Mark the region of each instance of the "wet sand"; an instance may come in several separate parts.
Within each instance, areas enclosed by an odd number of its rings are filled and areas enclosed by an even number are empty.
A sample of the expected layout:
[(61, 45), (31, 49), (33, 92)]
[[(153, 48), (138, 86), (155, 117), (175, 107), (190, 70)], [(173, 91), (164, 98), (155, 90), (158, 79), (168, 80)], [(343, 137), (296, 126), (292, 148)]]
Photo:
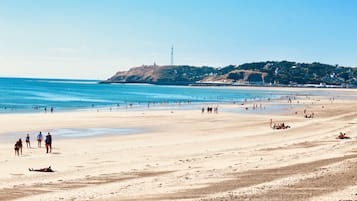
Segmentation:
[[(94, 200), (98, 201), (111, 200), (194, 200), (198, 201), (243, 200), (357, 200), (357, 164), (357, 90), (340, 91), (331, 101), (334, 90), (327, 96), (313, 97), (299, 96), (292, 100), (291, 107), (285, 107), (282, 111), (270, 113), (252, 109), (252, 104), (263, 104), (268, 111), (270, 105), (286, 105), (288, 100), (284, 99), (267, 102), (221, 105), (218, 114), (201, 114), (200, 110), (178, 110), (107, 112), (96, 112), (90, 111), (47, 114), (0, 114), (1, 136), (6, 136), (15, 140), (19, 137), (24, 138), (27, 132), (31, 132), (32, 148), (28, 150), (24, 142), (23, 155), (19, 157), (14, 156), (13, 143), (6, 141), (0, 142), (0, 200)], [(125, 135), (112, 133), (108, 135), (93, 136), (85, 138), (56, 138), (56, 133), (52, 133), (54, 138), (52, 154), (46, 154), (44, 147), (38, 149), (35, 140), (35, 132), (62, 128), (71, 129), (109, 128), (116, 129), (141, 129), (142, 133)], [(284, 130), (274, 130), (269, 127), (270, 118), (275, 122), (283, 122), (292, 127)], [(30, 172), (27, 168), (42, 168), (51, 165), (55, 173)], [(352, 138), (341, 140), (335, 137), (342, 131)], [(315, 117), (311, 119), (304, 118), (303, 109), (309, 113), (314, 112)], [(16, 136), (7, 136), (9, 132)], [(22, 136), (14, 134), (23, 132)], [(233, 110), (239, 112), (225, 112)]]

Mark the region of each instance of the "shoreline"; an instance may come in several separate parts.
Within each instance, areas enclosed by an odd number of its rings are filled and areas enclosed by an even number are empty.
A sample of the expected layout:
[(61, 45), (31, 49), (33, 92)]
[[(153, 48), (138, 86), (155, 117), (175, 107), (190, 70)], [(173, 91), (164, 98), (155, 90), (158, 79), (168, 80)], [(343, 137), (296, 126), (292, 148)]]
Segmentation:
[[(69, 112), (104, 111), (102, 110), (124, 111), (135, 110), (144, 111), (148, 110), (147, 105), (150, 104), (150, 109), (159, 110), (169, 110), (176, 107), (181, 107), (186, 110), (188, 107), (195, 106), (199, 107), (203, 105), (222, 105), (234, 103), (245, 102), (243, 98), (239, 100), (219, 101), (211, 102), (193, 101), (189, 99), (185, 100), (173, 100), (170, 102), (158, 102), (154, 105), (151, 101), (147, 102), (134, 101), (124, 104), (122, 102), (119, 108), (116, 104), (101, 105), (98, 107), (89, 106), (85, 107), (73, 108), (56, 109), (54, 105), (55, 113)], [(222, 89), (245, 90), (270, 91), (281, 91), (283, 94), (274, 94), (275, 97), (266, 97), (262, 99), (255, 100), (255, 98), (247, 98), (248, 102), (261, 101), (265, 101), (269, 99), (273, 100), (277, 100), (289, 96), (300, 96), (304, 95), (311, 96), (320, 96), (318, 95), (326, 96), (325, 92), (334, 93), (338, 94), (331, 94), (331, 97), (334, 96), (338, 97), (341, 94), (346, 94), (346, 92), (356, 92), (356, 89), (348, 88), (334, 89), (336, 88), (308, 88), (280, 87), (276, 87), (234, 86), (226, 86), (218, 87), (210, 86), (206, 87), (196, 86), (190, 87), (192, 86), (166, 85), (160, 85), (158, 86), (177, 87), (200, 88)], [(32, 109), (14, 109), (10, 107), (6, 109), (1, 108), (0, 115), (7, 114), (36, 114), (45, 113), (40, 109), (36, 110)], [(303, 92), (312, 92), (307, 94), (298, 94)], [(311, 93), (319, 92), (323, 94), (311, 94)], [(47, 106), (48, 110), (51, 107)], [(49, 111), (45, 112), (48, 113), (52, 113)], [(186, 103), (187, 100), (190, 103)]]
[[(304, 104), (290, 104), (286, 102), (286, 96), (282, 96), (276, 99), (264, 100), (247, 100), (247, 102), (241, 101), (236, 103), (224, 102), (219, 103), (217, 102), (195, 103), (185, 104), (180, 105), (176, 104), (169, 104), (152, 106), (149, 108), (145, 107), (144, 105), (125, 109), (123, 107), (110, 110), (111, 107), (92, 108), (86, 109), (57, 111), (53, 113), (47, 112), (48, 113), (40, 112), (29, 112), (21, 113), (23, 112), (11, 113), (0, 113), (0, 119), (3, 118), (11, 117), (10, 121), (14, 121), (18, 118), (29, 119), (54, 118), (59, 119), (64, 118), (69, 116), (74, 118), (81, 117), (91, 117), (95, 116), (104, 117), (108, 116), (119, 117), (123, 117), (136, 115), (141, 116), (145, 114), (172, 114), (175, 112), (192, 113), (200, 114), (203, 106), (205, 109), (205, 113), (207, 113), (207, 107), (212, 106), (210, 107), (217, 106), (219, 109), (219, 113), (246, 115), (260, 115), (279, 114), (281, 115), (286, 114), (286, 110), (292, 107), (302, 107)], [(22, 129), (11, 133), (28, 132), (37, 132), (34, 130), (28, 130), (26, 131)], [(253, 105), (258, 104), (264, 105), (264, 109), (260, 108), (253, 109)], [(9, 135), (10, 133), (3, 130), (0, 131), (0, 135), (4, 134)], [(64, 127), (70, 129), (79, 129), (82, 127), (71, 127)], [(106, 128), (120, 129), (112, 126), (105, 127)], [(61, 127), (56, 127), (54, 129), (63, 128)], [(217, 114), (208, 114), (212, 116)], [(132, 128), (136, 130), (141, 128)], [(47, 128), (48, 131), (53, 129)], [(93, 127), (85, 127), (89, 129)], [(283, 100), (287, 103), (282, 103)], [(273, 108), (269, 107), (273, 105)]]
[[(50, 118), (53, 116), (60, 115), (59, 118), (69, 116), (77, 117), (90, 116), (114, 116), (127, 116), (148, 114), (152, 113), (165, 114), (169, 112), (171, 113), (175, 111), (200, 113), (202, 107), (206, 108), (209, 106), (217, 106), (219, 109), (219, 113), (223, 113), (245, 115), (286, 115), (290, 109), (297, 108), (309, 107), (309, 105), (305, 103), (299, 103), (299, 100), (309, 96), (309, 102), (317, 100), (321, 97), (326, 98), (324, 99), (331, 98), (325, 95), (317, 94), (308, 94), (310, 95), (296, 93), (294, 94), (285, 94), (275, 98), (276, 99), (250, 99), (245, 102), (243, 100), (235, 102), (228, 101), (226, 102), (196, 102), (179, 104), (173, 103), (152, 105), (149, 109), (145, 104), (135, 105), (132, 107), (105, 107), (91, 108), (72, 110), (60, 110), (53, 113), (40, 111), (36, 112), (20, 112), (0, 113), (0, 118), (12, 117), (14, 120), (18, 117), (22, 117), (25, 119), (39, 118), (46, 117)], [(11, 133), (20, 132), (37, 132), (34, 130), (26, 130), (22, 129)], [(288, 98), (298, 97), (295, 101), (295, 103), (288, 103)], [(330, 97), (339, 97), (349, 91), (348, 89), (346, 92)], [(72, 129), (79, 129), (82, 127), (74, 127), (70, 126), (65, 128)], [(351, 94), (346, 95), (350, 98), (357, 95), (357, 92), (355, 95)], [(108, 127), (102, 127), (105, 128), (121, 129), (113, 126)], [(258, 105), (256, 109), (252, 109), (254, 104)], [(258, 104), (264, 106), (264, 109), (259, 108)], [(305, 90), (299, 90), (296, 92), (305, 92)], [(0, 131), (0, 135), (4, 133), (4, 130)], [(136, 127), (132, 129), (142, 129)], [(57, 126), (55, 129), (62, 128)], [(51, 128), (46, 127), (49, 131)], [(92, 127), (84, 127), (87, 128), (94, 128)], [(8, 134), (11, 132), (5, 132)]]
[(126, 85), (137, 85), (146, 86), (144, 85), (153, 86), (157, 86), (178, 87), (185, 87), (206, 88), (242, 88), (242, 89), (246, 88), (267, 89), (272, 89), (276, 90), (283, 89), (291, 89), (312, 90), (316, 89), (317, 90), (321, 89), (326, 90), (356, 90), (357, 88), (357, 87), (342, 87), (338, 85), (332, 87), (328, 87), (306, 86), (270, 86), (248, 85), (235, 85), (223, 83), (202, 84), (198, 83), (192, 84), (163, 84), (151, 83), (121, 82), (105, 82), (105, 80), (103, 80), (96, 83), (98, 84), (111, 85), (109, 84)]

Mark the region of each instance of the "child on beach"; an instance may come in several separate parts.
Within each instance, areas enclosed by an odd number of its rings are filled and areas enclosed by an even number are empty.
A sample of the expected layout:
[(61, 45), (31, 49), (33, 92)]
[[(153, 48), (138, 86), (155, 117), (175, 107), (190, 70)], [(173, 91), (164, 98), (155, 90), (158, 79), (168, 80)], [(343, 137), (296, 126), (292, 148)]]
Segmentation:
[(27, 148), (31, 148), (30, 143), (30, 138), (29, 134), (27, 134), (26, 138), (25, 142), (26, 141)]

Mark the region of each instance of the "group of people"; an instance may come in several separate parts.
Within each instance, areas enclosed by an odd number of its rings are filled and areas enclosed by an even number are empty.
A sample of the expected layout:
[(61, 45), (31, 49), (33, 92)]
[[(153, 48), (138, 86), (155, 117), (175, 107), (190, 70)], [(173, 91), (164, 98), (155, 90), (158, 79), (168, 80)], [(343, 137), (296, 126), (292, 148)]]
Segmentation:
[[(52, 151), (52, 136), (49, 131), (48, 133), (45, 137), (45, 141), (46, 153), (51, 153)], [(19, 140), (15, 143), (14, 148), (15, 152), (15, 156), (19, 156), (22, 155), (22, 147), (23, 147), (22, 143), (22, 139), (20, 137)], [(37, 136), (38, 148), (41, 148), (42, 140), (43, 142), (43, 135), (41, 130)], [(27, 134), (25, 139), (27, 147), (27, 148), (31, 148), (30, 140), (30, 136), (31, 135)]]
[(16, 142), (14, 146), (15, 154), (15, 156), (19, 156), (21, 152), (21, 156), (22, 154), (22, 147), (23, 147), (21, 138), (17, 141)]
[(314, 118), (314, 112), (313, 112), (309, 114), (307, 112), (305, 108), (304, 111), (304, 117), (307, 118)]
[(311, 114), (305, 114), (304, 117), (307, 118), (314, 118), (314, 113), (309, 113)]
[[(207, 113), (214, 113), (212, 112), (217, 113), (218, 113), (218, 106), (214, 107), (209, 107), (211, 106), (207, 107), (206, 111), (207, 109)], [(204, 113), (205, 112), (205, 108), (203, 107), (202, 106), (201, 113)]]
[[(52, 152), (52, 136), (49, 131), (48, 133), (45, 137), (45, 141), (46, 153)], [(42, 132), (41, 132), (37, 135), (38, 147), (41, 148), (41, 145), (43, 138)]]
[(286, 129), (290, 128), (290, 126), (285, 124), (284, 122), (280, 123), (273, 123), (273, 121), (274, 120), (270, 119), (270, 127), (273, 129), (278, 129), (276, 130), (282, 129)]
[(272, 127), (274, 129), (279, 129), (277, 130), (282, 129), (287, 129), (291, 127), (289, 125), (285, 125), (284, 121), (283, 123), (275, 123), (277, 124), (274, 123)]
[[(50, 109), (51, 114), (52, 113), (54, 112), (54, 108), (52, 106)], [(44, 107), (44, 111), (46, 114), (47, 110), (47, 107)]]
[[(43, 111), (46, 113), (47, 113), (47, 109), (48, 111), (47, 106), (43, 106), (42, 106), (35, 105), (31, 107), (35, 110), (39, 110), (42, 109), (42, 107), (43, 107)], [(54, 107), (50, 107), (50, 112), (53, 113), (54, 111)]]

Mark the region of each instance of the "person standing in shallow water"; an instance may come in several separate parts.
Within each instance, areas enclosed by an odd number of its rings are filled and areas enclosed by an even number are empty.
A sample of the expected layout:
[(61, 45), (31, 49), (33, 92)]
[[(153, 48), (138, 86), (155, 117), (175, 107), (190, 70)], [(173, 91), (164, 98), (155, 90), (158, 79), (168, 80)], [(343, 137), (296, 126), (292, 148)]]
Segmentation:
[(43, 139), (43, 136), (41, 130), (40, 132), (37, 136), (38, 146), (38, 148), (41, 148), (41, 143)]

